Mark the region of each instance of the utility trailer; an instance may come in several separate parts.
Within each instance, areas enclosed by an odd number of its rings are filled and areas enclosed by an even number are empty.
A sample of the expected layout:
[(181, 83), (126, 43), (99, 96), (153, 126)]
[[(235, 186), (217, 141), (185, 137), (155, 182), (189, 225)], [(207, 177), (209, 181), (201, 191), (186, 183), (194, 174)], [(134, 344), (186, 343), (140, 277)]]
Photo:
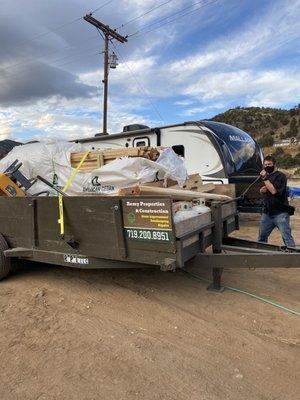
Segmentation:
[[(223, 267), (300, 267), (300, 250), (247, 241), (230, 237), (231, 233), (238, 228), (238, 214), (235, 200), (224, 202), (214, 202), (210, 204), (211, 211), (174, 223), (171, 198), (166, 196), (152, 197), (136, 197), (80, 196), (63, 198), (64, 215), (64, 237), (61, 236), (58, 224), (58, 199), (54, 197), (0, 197), (0, 279), (6, 277), (10, 272), (14, 260), (18, 259), (88, 269), (159, 267), (163, 271), (188, 268), (188, 261), (195, 258), (199, 268), (208, 267), (212, 269), (213, 282), (209, 289), (222, 290), (221, 281)], [(210, 246), (213, 251), (205, 252)], [(222, 253), (225, 249), (231, 253)]]

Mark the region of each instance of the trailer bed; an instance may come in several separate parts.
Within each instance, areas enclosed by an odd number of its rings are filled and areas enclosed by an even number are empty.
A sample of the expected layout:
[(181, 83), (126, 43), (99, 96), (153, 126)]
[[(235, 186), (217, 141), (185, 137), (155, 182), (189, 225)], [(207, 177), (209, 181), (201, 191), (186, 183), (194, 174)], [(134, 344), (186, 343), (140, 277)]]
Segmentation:
[[(239, 228), (237, 208), (234, 200), (223, 202), (211, 202), (210, 211), (174, 224), (171, 198), (166, 196), (154, 197), (134, 197), (79, 196), (64, 198), (64, 236), (60, 234), (59, 223), (58, 199), (54, 197), (10, 198), (0, 197), (0, 278), (6, 277), (11, 267), (11, 259), (17, 258), (39, 262), (87, 269), (112, 268), (132, 268), (157, 267), (164, 271), (186, 267), (188, 261), (198, 256), (198, 267), (208, 267), (212, 269), (213, 282), (211, 289), (222, 290), (221, 279), (223, 268), (228, 267), (234, 268), (249, 267), (265, 268), (269, 266), (276, 267), (300, 267), (300, 250), (247, 241), (230, 237), (231, 233)], [(204, 254), (211, 245), (212, 252)]]
[[(210, 212), (174, 224), (172, 214), (172, 200), (166, 197), (162, 198), (153, 197), (141, 198), (132, 198), (82, 196), (84, 197), (64, 197), (65, 233), (63, 238), (59, 235), (58, 217), (58, 205), (57, 198), (51, 197), (23, 198), (0, 198), (0, 232), (4, 237), (10, 249), (6, 251), (6, 256), (30, 259), (35, 261), (90, 268), (106, 268), (113, 264), (107, 261), (123, 261), (128, 265), (136, 263), (144, 265), (159, 266), (163, 269), (173, 269), (177, 267), (183, 267), (185, 262), (212, 244), (212, 229), (214, 225)], [(230, 206), (226, 205), (222, 207), (225, 223), (232, 222), (228, 226), (229, 232), (236, 228), (232, 224), (237, 214), (234, 202)]]

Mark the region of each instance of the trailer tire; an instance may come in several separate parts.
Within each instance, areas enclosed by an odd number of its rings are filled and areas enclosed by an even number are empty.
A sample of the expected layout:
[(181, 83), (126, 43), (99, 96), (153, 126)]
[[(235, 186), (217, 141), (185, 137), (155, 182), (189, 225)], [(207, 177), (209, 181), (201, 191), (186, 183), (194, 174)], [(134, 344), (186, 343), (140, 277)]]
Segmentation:
[(3, 235), (0, 234), (0, 280), (4, 279), (9, 273), (10, 272), (12, 267), (10, 259), (5, 257), (4, 252), (4, 251), (9, 249), (9, 247), (6, 241), (3, 236)]

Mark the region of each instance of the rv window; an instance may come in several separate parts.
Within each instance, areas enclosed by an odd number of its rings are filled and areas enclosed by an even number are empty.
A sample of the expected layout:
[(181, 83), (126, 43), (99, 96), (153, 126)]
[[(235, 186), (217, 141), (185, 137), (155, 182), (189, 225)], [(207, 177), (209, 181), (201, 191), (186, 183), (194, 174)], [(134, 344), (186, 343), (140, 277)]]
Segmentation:
[(133, 139), (133, 147), (137, 147), (150, 146), (150, 139), (147, 137), (137, 137)]
[(137, 147), (141, 147), (146, 146), (146, 142), (144, 141), (139, 141), (135, 143), (136, 148)]
[(184, 157), (185, 155), (185, 150), (183, 145), (176, 145), (172, 146), (172, 148), (177, 155)]

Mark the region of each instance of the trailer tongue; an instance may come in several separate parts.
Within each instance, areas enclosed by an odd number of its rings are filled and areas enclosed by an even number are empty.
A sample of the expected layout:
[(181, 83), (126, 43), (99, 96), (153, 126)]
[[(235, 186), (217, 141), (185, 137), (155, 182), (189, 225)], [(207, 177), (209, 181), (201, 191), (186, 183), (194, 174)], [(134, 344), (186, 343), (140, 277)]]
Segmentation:
[[(81, 268), (133, 268), (158, 267), (163, 271), (188, 267), (188, 261), (195, 257), (199, 268), (208, 267), (212, 269), (213, 283), (210, 289), (221, 290), (221, 277), (223, 268), (253, 267), (257, 268), (274, 267), (300, 267), (300, 250), (284, 248), (232, 238), (228, 235), (238, 228), (238, 215), (235, 201), (219, 202), (211, 202), (211, 211), (174, 223), (172, 208), (172, 199), (168, 197), (116, 197), (80, 196), (64, 198), (65, 230), (64, 240), (60, 237), (57, 220), (58, 216), (57, 199), (53, 197), (19, 198), (0, 198), (0, 278), (4, 278), (10, 272), (12, 262), (15, 258)], [(213, 253), (204, 253), (211, 245)], [(235, 254), (222, 253), (225, 249)]]

